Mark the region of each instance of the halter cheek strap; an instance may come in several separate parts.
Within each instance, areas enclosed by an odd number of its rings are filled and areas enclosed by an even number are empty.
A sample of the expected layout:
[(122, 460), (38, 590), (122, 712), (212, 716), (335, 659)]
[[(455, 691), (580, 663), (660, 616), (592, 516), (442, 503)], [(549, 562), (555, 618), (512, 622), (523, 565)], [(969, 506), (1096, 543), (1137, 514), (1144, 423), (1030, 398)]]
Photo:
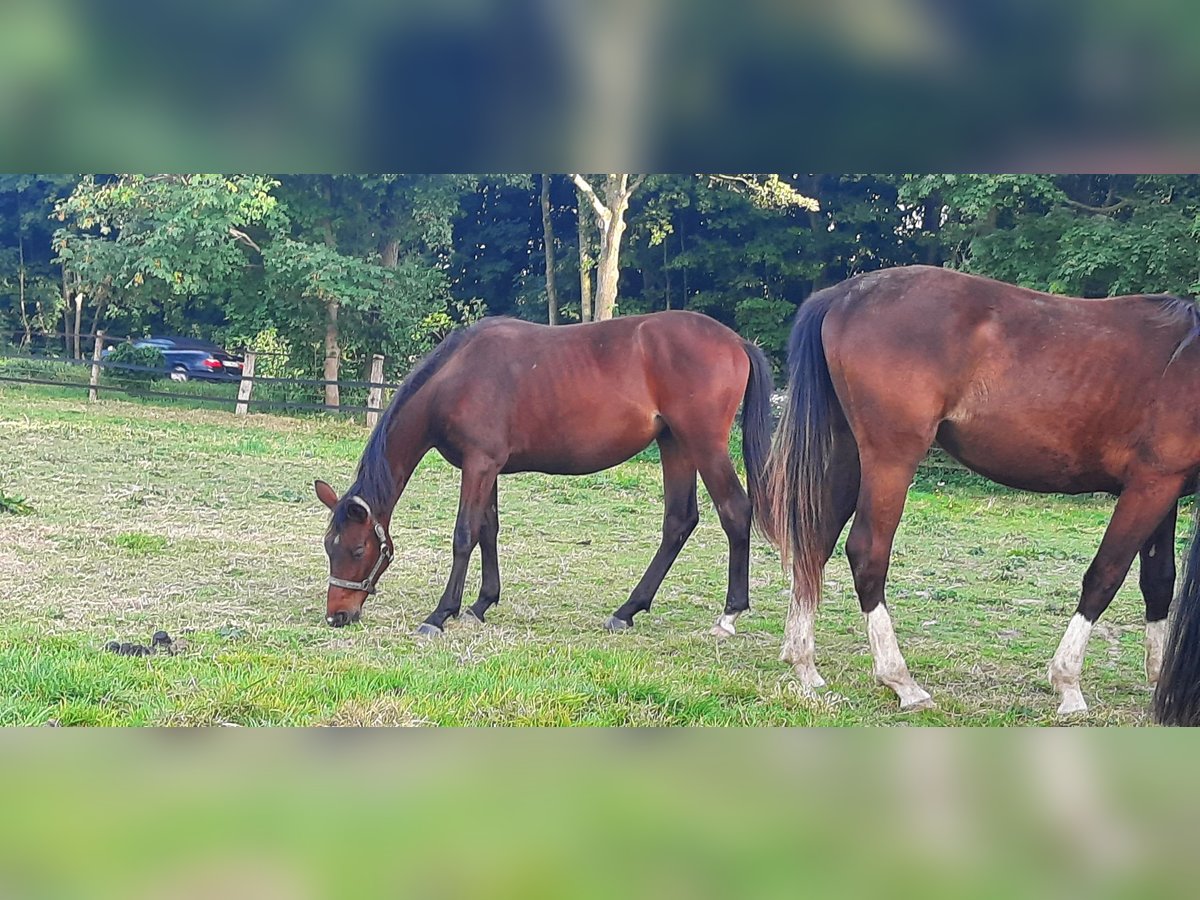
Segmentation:
[(361, 497), (352, 496), (349, 501), (363, 507), (367, 514), (368, 520), (372, 522), (374, 531), (379, 543), (379, 554), (375, 564), (366, 577), (361, 581), (350, 581), (329, 576), (327, 584), (347, 589), (362, 591), (369, 595), (376, 594), (375, 581), (384, 563), (393, 558), (394, 553), (392, 545), (387, 536), (382, 525), (374, 516), (369, 506)]

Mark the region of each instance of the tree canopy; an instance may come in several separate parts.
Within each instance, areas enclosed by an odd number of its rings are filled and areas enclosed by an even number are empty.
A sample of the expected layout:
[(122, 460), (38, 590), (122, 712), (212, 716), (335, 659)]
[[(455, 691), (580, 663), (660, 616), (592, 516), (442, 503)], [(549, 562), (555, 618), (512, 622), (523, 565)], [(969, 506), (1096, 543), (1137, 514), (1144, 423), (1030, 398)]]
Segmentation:
[(309, 175), (234, 174), (152, 175), (0, 175), (0, 340), (16, 345), (60, 342), (70, 352), (75, 334), (176, 333), (280, 350), (296, 373), (312, 374), (384, 352), (397, 375), (455, 326), (486, 314), (548, 320), (546, 264), (551, 264), (559, 322), (679, 307), (704, 311), (759, 342), (778, 360), (796, 307), (813, 291), (859, 272), (912, 263), (946, 265), (1057, 293), (1090, 296), (1143, 292), (1200, 293), (1200, 176), (1072, 175), (661, 174), (635, 175)]

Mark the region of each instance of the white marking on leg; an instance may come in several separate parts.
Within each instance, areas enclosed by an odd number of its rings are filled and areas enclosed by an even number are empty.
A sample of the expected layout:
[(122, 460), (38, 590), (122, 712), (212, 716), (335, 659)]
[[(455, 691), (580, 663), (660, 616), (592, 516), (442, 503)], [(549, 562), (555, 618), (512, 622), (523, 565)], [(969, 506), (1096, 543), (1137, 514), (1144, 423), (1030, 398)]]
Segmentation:
[(1145, 642), (1145, 670), (1148, 682), (1152, 687), (1158, 683), (1161, 671), (1167, 636), (1167, 618), (1158, 621), (1146, 623)]
[(933, 707), (931, 696), (911, 676), (898, 645), (889, 613), (885, 604), (881, 604), (865, 616), (870, 647), (874, 661), (874, 673), (877, 679), (895, 691), (899, 699), (902, 710), (913, 710)]
[(793, 573), (792, 582), (792, 595), (785, 627), (785, 640), (780, 656), (781, 660), (790, 663), (801, 686), (808, 691), (826, 686), (826, 682), (820, 675), (815, 666), (815, 621), (816, 609), (810, 598), (796, 597), (795, 578)]
[(740, 614), (739, 611), (731, 614), (722, 614), (713, 628), (710, 633), (714, 636), (720, 638), (732, 636), (736, 634), (735, 622)]
[(1052, 687), (1060, 693), (1061, 699), (1057, 714), (1064, 715), (1086, 712), (1087, 708), (1079, 686), (1079, 682), (1087, 643), (1094, 625), (1077, 611), (1070, 621), (1048, 669), (1048, 676)]

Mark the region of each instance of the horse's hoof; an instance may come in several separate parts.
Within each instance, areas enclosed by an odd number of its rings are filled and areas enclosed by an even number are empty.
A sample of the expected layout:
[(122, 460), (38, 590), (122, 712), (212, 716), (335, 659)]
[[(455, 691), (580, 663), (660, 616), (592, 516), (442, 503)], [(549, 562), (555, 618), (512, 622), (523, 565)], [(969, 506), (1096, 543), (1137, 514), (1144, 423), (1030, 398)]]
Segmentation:
[(464, 612), (464, 621), (469, 620), (474, 623), (484, 624), (484, 620), (483, 616), (477, 613), (473, 609), (469, 608)]
[(629, 629), (633, 627), (633, 623), (624, 620), (614, 615), (607, 620), (604, 626), (607, 631), (612, 632), (617, 632)]
[(415, 632), (415, 636), (432, 638), (441, 636), (443, 633), (443, 629), (426, 621), (418, 627)]
[(709, 632), (711, 636), (721, 639), (732, 637), (736, 634), (736, 632), (728, 629), (717, 623)]
[(913, 700), (906, 704), (901, 704), (901, 712), (908, 713), (936, 709), (937, 705), (931, 697), (927, 696), (926, 697)]

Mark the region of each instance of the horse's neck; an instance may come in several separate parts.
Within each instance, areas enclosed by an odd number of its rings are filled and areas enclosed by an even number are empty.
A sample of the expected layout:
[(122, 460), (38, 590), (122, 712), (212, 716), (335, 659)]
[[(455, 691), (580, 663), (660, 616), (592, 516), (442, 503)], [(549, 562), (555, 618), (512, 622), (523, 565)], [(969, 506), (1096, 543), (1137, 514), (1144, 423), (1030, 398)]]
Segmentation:
[(392, 510), (402, 495), (416, 467), (431, 448), (426, 407), (415, 398), (394, 414), (388, 424), (387, 443), (387, 460), (395, 488), (394, 495), (384, 514), (390, 521)]

